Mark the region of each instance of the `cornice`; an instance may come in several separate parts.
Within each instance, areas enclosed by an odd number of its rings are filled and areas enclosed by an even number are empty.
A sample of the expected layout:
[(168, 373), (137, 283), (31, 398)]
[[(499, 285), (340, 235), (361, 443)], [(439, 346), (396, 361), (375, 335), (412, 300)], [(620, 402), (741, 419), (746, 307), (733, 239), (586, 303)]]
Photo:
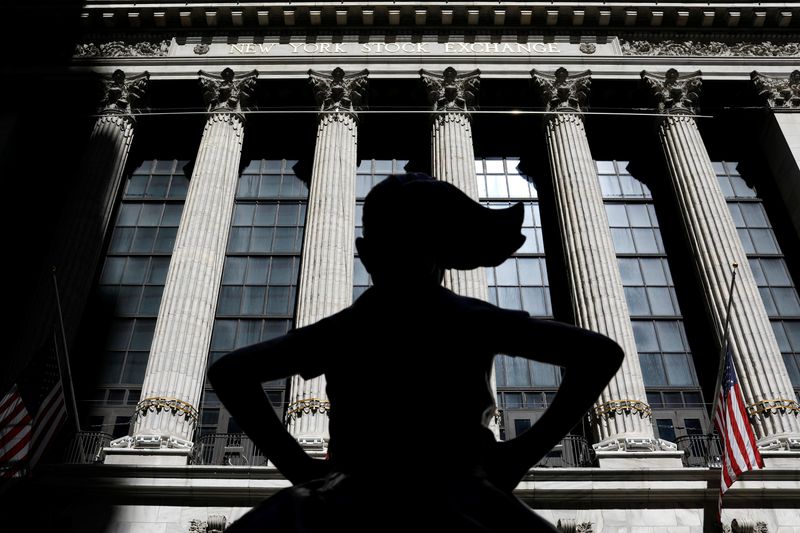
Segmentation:
[[(140, 465), (48, 465), (40, 468), (35, 481), (38, 489), (55, 491), (62, 495), (79, 491), (82, 497), (98, 494), (122, 504), (133, 501), (140, 504), (155, 503), (162, 505), (251, 505), (290, 485), (273, 467), (152, 466)], [(587, 508), (615, 506), (622, 508), (701, 507), (705, 504), (716, 504), (719, 492), (720, 471), (716, 469), (692, 468), (662, 470), (578, 468), (535, 468), (529, 472), (515, 492), (522, 500), (553, 508), (574, 508), (576, 501)], [(796, 471), (768, 469), (748, 472), (726, 495), (726, 508), (760, 507), (776, 505), (795, 508), (800, 500), (800, 484)], [(395, 473), (387, 471), (385, 479), (387, 487), (391, 486)]]
[(84, 5), (81, 18), (85, 27), (93, 29), (165, 28), (202, 29), (216, 28), (233, 30), (278, 28), (287, 29), (306, 27), (403, 27), (407, 28), (446, 27), (535, 27), (551, 29), (591, 28), (599, 30), (614, 28), (638, 28), (763, 29), (768, 28), (786, 30), (800, 27), (800, 6), (795, 2), (723, 2), (715, 3), (673, 2), (636, 4), (631, 2), (461, 2), (456, 3), (403, 1), (371, 3), (355, 2), (160, 2), (156, 1), (120, 2), (89, 1)]

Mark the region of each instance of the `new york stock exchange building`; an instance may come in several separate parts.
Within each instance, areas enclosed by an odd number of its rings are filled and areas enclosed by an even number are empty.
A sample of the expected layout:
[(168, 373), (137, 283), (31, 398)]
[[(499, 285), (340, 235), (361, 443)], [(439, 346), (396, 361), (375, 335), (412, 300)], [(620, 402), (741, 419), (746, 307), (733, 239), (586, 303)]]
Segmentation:
[[(500, 267), (446, 274), (445, 285), (457, 292), (601, 332), (616, 340), (627, 354), (621, 368), (582, 422), (527, 475), (515, 494), (564, 532), (716, 532), (721, 449), (710, 415), (725, 335), (765, 469), (749, 471), (726, 493), (721, 520), (724, 531), (800, 532), (800, 56), (800, 8), (785, 2), (226, 2), (92, 2), (81, 9), (80, 36), (61, 86), (80, 87), (81, 111), (57, 126), (77, 149), (60, 172), (67, 180), (48, 255), (16, 339), (9, 381), (44, 349), (67, 347), (79, 424), (68, 423), (27, 482), (43, 495), (42, 512), (67, 530), (166, 533), (220, 531), (266, 497), (289, 485), (230, 417), (205, 379), (208, 365), (232, 350), (319, 320), (350, 305), (371, 283), (354, 247), (366, 192), (388, 174), (418, 170), (453, 184), (491, 208), (525, 204), (524, 245)], [(561, 379), (561, 368), (499, 354), (493, 378), (497, 407), (493, 430), (507, 440), (530, 428), (553, 400)], [(326, 454), (328, 410), (324, 377), (306, 381), (298, 377), (264, 384), (265, 392), (293, 435), (317, 457)], [(448, 420), (462, 399), (440, 395), (434, 382), (409, 383), (408, 397), (386, 397), (379, 362), (372, 380), (362, 385), (364, 426), (391, 425), (395, 410), (412, 408), (441, 422), (434, 439), (448, 439)], [(392, 469), (392, 457), (404, 453), (390, 442), (375, 441), (385, 452), (385, 484), (404, 474)], [(71, 502), (48, 511), (47, 500), (57, 498)], [(44, 155), (30, 167), (50, 166)]]

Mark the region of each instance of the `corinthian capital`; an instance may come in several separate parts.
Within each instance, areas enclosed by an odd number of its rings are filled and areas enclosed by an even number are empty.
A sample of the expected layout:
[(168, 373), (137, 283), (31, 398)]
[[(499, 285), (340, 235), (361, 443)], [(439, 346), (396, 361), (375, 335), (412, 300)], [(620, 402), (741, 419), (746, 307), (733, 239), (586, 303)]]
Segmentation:
[(566, 111), (571, 112), (581, 112), (586, 105), (590, 91), (591, 79), (591, 71), (587, 70), (571, 76), (565, 68), (561, 67), (552, 75), (533, 69), (531, 73), (533, 80), (539, 91), (542, 101), (545, 105), (548, 112)]
[(348, 76), (343, 69), (336, 67), (329, 76), (312, 70), (308, 71), (309, 81), (312, 86), (316, 101), (322, 111), (336, 111), (355, 112), (364, 108), (366, 103), (367, 77), (369, 73), (367, 69)]
[(697, 110), (697, 105), (702, 84), (701, 72), (697, 71), (681, 76), (675, 68), (668, 70), (664, 76), (642, 71), (640, 76), (650, 89), (657, 103), (659, 112), (666, 114), (694, 114)]
[(751, 72), (751, 78), (760, 96), (763, 97), (771, 108), (800, 110), (800, 70), (795, 70), (786, 78), (773, 78), (760, 74), (756, 71)]
[(209, 111), (226, 112), (240, 112), (250, 106), (254, 98), (255, 87), (258, 74), (256, 70), (237, 76), (231, 68), (225, 68), (219, 76), (199, 70), (199, 80), (201, 87), (204, 101)]
[(117, 69), (104, 83), (103, 94), (103, 98), (101, 102), (101, 113), (129, 113), (134, 109), (142, 107), (145, 102), (145, 98), (149, 83), (150, 74), (146, 71), (133, 77), (127, 78), (125, 73), (121, 70)]
[(420, 76), (427, 89), (429, 102), (433, 105), (434, 111), (458, 111), (467, 112), (476, 109), (480, 85), (480, 70), (476, 69), (464, 75), (458, 75), (454, 68), (448, 66), (440, 76), (424, 69), (420, 70)]

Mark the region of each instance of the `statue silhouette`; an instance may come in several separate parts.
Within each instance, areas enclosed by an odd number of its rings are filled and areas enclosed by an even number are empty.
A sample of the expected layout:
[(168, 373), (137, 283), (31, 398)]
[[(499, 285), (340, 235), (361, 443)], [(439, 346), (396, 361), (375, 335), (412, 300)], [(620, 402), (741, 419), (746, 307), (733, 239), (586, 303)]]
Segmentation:
[[(499, 210), (485, 208), (451, 185), (422, 174), (393, 175), (374, 187), (366, 197), (363, 214), (364, 237), (356, 240), (359, 255), (374, 283), (352, 306), (314, 324), (228, 354), (210, 367), (209, 378), (218, 396), (245, 432), (294, 486), (280, 491), (227, 528), (232, 533), (251, 531), (307, 532), (330, 531), (407, 532), (416, 527), (452, 532), (556, 531), (511, 493), (524, 475), (576, 425), (620, 366), (624, 352), (615, 342), (600, 334), (558, 322), (533, 319), (525, 312), (502, 309), (482, 301), (457, 295), (441, 286), (444, 268), (466, 269), (499, 265), (522, 245), (523, 204)], [(488, 382), (495, 354), (500, 353), (558, 365), (566, 369), (560, 388), (548, 410), (527, 432), (510, 441), (498, 442), (486, 425), (496, 409)], [(329, 460), (311, 458), (285, 429), (262, 390), (262, 382), (296, 375), (309, 379), (325, 373), (330, 406)]]

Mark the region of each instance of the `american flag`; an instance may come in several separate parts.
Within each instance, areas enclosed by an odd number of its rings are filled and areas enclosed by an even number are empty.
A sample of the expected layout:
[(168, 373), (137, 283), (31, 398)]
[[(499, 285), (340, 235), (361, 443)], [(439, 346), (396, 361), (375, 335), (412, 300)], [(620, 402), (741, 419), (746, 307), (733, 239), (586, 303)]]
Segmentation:
[(755, 441), (755, 437), (745, 408), (741, 391), (734, 366), (730, 348), (728, 346), (720, 390), (714, 417), (714, 421), (717, 431), (723, 442), (721, 480), (718, 513), (721, 513), (723, 495), (743, 472), (764, 467), (763, 460), (759, 452)]
[(57, 354), (54, 350), (46, 348), (37, 354), (18, 380), (0, 400), (0, 478), (20, 477), (33, 468), (41, 457), (53, 437), (66, 419), (67, 415), (66, 405), (62, 383), (58, 369)]

